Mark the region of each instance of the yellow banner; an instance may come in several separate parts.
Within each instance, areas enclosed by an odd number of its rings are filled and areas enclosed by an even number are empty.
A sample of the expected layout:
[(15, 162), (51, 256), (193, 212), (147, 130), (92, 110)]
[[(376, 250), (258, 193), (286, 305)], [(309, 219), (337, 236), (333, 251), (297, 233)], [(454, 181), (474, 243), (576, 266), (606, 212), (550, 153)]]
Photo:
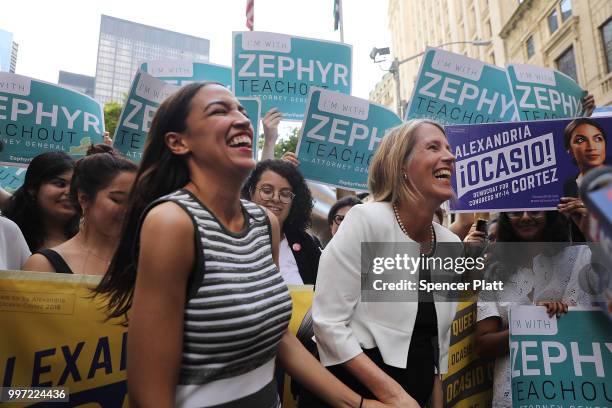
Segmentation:
[[(104, 408), (127, 407), (126, 381), (127, 341), (127, 329), (114, 321), (105, 321), (102, 301), (98, 298), (92, 299), (91, 290), (101, 278), (93, 276), (13, 271), (0, 271), (0, 387), (62, 387), (68, 389), (71, 407)], [(314, 288), (310, 285), (289, 287), (294, 305), (290, 328), (293, 333), (297, 333), (306, 313), (311, 307)], [(294, 403), (289, 388), (290, 381), (285, 380), (284, 407), (293, 407)], [(40, 404), (3, 403), (6, 407), (40, 406)]]
[[(103, 408), (127, 407), (126, 383), (127, 329), (114, 321), (106, 322), (101, 299), (92, 299), (90, 289), (98, 283), (100, 277), (49, 273), (0, 271), (0, 386), (5, 387), (65, 387), (69, 392), (71, 407)], [(459, 303), (451, 329), (451, 343), (449, 349), (449, 372), (443, 379), (445, 407), (490, 407), (493, 363), (479, 360), (474, 349), (474, 333), (476, 321), (476, 306), (474, 302)], [(293, 312), (289, 329), (297, 334), (312, 303), (313, 286), (290, 286), (293, 303)], [(283, 390), (283, 407), (294, 408), (293, 397), (289, 389), (290, 382), (285, 378)], [(23, 403), (4, 403), (8, 407), (24, 406)]]
[[(68, 389), (71, 407), (89, 407), (112, 408), (126, 406), (126, 353), (127, 329), (113, 322), (106, 322), (100, 301), (92, 299), (90, 289), (96, 285), (100, 278), (92, 276), (8, 271), (0, 271), (0, 379), (2, 387), (62, 387)], [(24, 406), (24, 402), (2, 404), (6, 406)]]
[[(292, 333), (297, 335), (304, 320), (306, 313), (311, 309), (314, 294), (313, 285), (289, 285), (289, 288), (293, 304), (292, 315), (289, 326), (289, 329)], [(291, 390), (291, 378), (286, 374), (284, 377), (282, 399), (282, 406), (285, 408), (294, 408), (296, 405)]]
[(443, 376), (443, 394), (445, 407), (464, 408), (487, 408), (492, 406), (492, 386), (494, 362), (481, 360), (475, 351), (476, 301), (458, 303), (456, 314), (451, 327), (451, 336), (448, 357), (448, 373)]

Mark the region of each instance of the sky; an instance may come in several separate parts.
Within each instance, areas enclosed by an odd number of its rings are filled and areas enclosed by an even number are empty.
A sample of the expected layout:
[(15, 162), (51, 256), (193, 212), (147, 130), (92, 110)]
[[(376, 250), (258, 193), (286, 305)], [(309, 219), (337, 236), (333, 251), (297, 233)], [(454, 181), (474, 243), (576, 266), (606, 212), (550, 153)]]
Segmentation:
[[(0, 15), (0, 28), (12, 32), (19, 47), (16, 73), (57, 84), (59, 70), (95, 76), (100, 19), (103, 14), (182, 33), (210, 39), (210, 62), (231, 66), (231, 32), (246, 30), (245, 18), (246, 0), (175, 0), (169, 1), (151, 0), (147, 1), (137, 0), (5, 0)], [(343, 0), (344, 18), (344, 41), (353, 45), (353, 95), (367, 99), (369, 93), (385, 72), (370, 60), (369, 54), (372, 48), (390, 46), (390, 34), (388, 28), (387, 8), (388, 0)], [(340, 41), (339, 31), (333, 31), (333, 0), (255, 0), (255, 30), (266, 31), (334, 41)]]

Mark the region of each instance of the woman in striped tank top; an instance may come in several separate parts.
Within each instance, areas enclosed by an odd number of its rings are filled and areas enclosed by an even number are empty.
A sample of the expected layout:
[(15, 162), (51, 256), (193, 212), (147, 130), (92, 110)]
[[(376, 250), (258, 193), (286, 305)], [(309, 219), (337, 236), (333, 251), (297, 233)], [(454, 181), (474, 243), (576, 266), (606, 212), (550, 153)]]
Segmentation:
[(239, 199), (241, 185), (255, 165), (252, 152), (253, 129), (243, 107), (225, 87), (213, 82), (186, 85), (162, 103), (153, 120), (133, 190), (121, 240), (108, 272), (96, 291), (108, 297), (109, 317), (129, 317), (128, 346), (128, 389), (131, 407), (276, 407), (280, 405), (273, 376), (276, 357), (289, 374), (333, 405), (339, 407), (383, 407), (380, 403), (362, 398), (336, 379), (313, 358), (287, 329), (291, 313), (291, 298), (278, 270), (279, 227), (276, 219), (260, 206)]

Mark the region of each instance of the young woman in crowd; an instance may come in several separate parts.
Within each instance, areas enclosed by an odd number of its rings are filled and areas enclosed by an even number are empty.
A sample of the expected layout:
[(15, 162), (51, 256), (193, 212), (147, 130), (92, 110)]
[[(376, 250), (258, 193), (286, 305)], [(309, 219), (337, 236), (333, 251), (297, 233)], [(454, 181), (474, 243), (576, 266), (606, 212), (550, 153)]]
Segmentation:
[[(494, 248), (489, 263), (498, 266), (491, 277), (505, 282), (503, 292), (481, 293), (477, 307), (476, 350), (482, 357), (495, 358), (493, 407), (512, 407), (509, 357), (509, 336), (508, 313), (510, 306), (517, 304), (537, 304), (546, 306), (550, 316), (565, 313), (569, 305), (588, 305), (592, 299), (578, 286), (578, 273), (590, 263), (591, 255), (588, 246), (569, 246), (569, 237), (567, 219), (556, 211), (519, 211), (500, 214), (497, 224), (497, 245), (508, 243), (524, 243), (521, 246)], [(476, 231), (466, 238), (466, 242), (482, 242), (482, 237)]]
[(381, 406), (378, 402), (363, 399), (338, 381), (315, 360), (286, 329), (292, 312), (290, 296), (277, 267), (280, 232), (277, 219), (258, 205), (240, 199), (241, 186), (255, 165), (252, 155), (253, 130), (242, 105), (223, 85), (211, 83), (196, 83), (181, 88), (161, 104), (153, 120), (132, 193), (121, 240), (108, 272), (96, 290), (108, 296), (110, 317), (129, 318), (127, 363), (130, 405), (134, 407), (278, 407), (279, 403), (273, 376), (276, 357), (290, 375), (318, 393), (332, 405), (340, 407)]
[[(361, 242), (387, 242), (420, 243), (421, 255), (430, 256), (436, 254), (436, 242), (460, 242), (457, 236), (441, 225), (432, 222), (436, 208), (454, 195), (450, 180), (455, 160), (441, 125), (428, 120), (413, 120), (388, 132), (381, 142), (370, 167), (368, 185), (374, 202), (353, 207), (344, 220), (341, 227), (323, 252), (320, 263), (313, 306), (313, 317), (317, 344), (321, 362), (341, 380), (362, 395), (405, 407), (423, 406), (430, 400), (433, 407), (442, 407), (442, 392), (439, 374), (447, 371), (447, 360), (451, 324), (454, 313), (454, 302), (434, 302), (432, 294), (419, 293), (418, 302), (382, 302), (366, 303), (361, 301)], [(417, 278), (431, 280), (430, 271), (421, 269)]]
[(330, 208), (327, 219), (329, 227), (330, 227), (331, 235), (334, 236), (349, 210), (354, 206), (363, 203), (360, 199), (355, 196), (347, 196), (340, 199)]
[(137, 168), (135, 164), (108, 149), (109, 153), (97, 153), (82, 158), (76, 164), (71, 184), (70, 197), (81, 218), (79, 232), (71, 239), (55, 247), (41, 249), (28, 260), (22, 269), (34, 271), (99, 275), (103, 275), (107, 270), (121, 234), (121, 229), (128, 196), (134, 180)]
[(31, 251), (57, 246), (72, 237), (78, 230), (78, 216), (69, 196), (70, 184), (74, 167), (74, 160), (64, 152), (48, 152), (36, 156), (30, 163), (26, 172), (24, 183), (14, 194), (10, 199), (4, 215), (18, 225), (22, 232)]
[(309, 234), (306, 230), (310, 226), (313, 203), (310, 191), (303, 177), (296, 166), (284, 160), (270, 159), (259, 162), (247, 180), (242, 190), (242, 197), (263, 206), (276, 216), (281, 229), (281, 235), (279, 261), (281, 275), (287, 284), (315, 284), (321, 249), (321, 244), (317, 238)]

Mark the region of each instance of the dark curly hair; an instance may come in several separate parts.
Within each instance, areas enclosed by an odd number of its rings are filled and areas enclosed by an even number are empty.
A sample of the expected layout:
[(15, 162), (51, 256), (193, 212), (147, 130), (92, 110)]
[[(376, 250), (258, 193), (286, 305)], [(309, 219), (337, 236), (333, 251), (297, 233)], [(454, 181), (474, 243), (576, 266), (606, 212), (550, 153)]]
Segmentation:
[[(45, 234), (43, 221), (37, 199), (38, 192), (42, 184), (46, 183), (63, 174), (74, 169), (74, 160), (67, 154), (61, 151), (54, 151), (40, 154), (33, 158), (28, 167), (23, 185), (12, 196), (3, 215), (15, 222), (21, 230), (31, 251), (34, 252), (41, 248), (45, 240)], [(64, 232), (67, 238), (72, 237), (78, 231), (78, 216), (75, 211), (74, 217), (67, 222)]]
[(291, 187), (295, 196), (292, 202), (288, 216), (281, 228), (284, 233), (288, 229), (295, 231), (304, 232), (311, 226), (311, 216), (313, 205), (313, 200), (309, 189), (303, 176), (295, 166), (285, 161), (278, 159), (268, 159), (258, 163), (255, 168), (249, 176), (242, 188), (242, 198), (250, 200), (263, 173), (268, 170), (273, 171), (287, 180)]
[[(542, 233), (542, 239), (538, 240), (541, 242), (569, 242), (570, 238), (569, 233), (569, 225), (567, 219), (557, 211), (546, 211), (546, 222), (545, 227)], [(507, 213), (502, 212), (499, 216), (498, 221), (497, 242), (524, 242), (515, 232)]]

